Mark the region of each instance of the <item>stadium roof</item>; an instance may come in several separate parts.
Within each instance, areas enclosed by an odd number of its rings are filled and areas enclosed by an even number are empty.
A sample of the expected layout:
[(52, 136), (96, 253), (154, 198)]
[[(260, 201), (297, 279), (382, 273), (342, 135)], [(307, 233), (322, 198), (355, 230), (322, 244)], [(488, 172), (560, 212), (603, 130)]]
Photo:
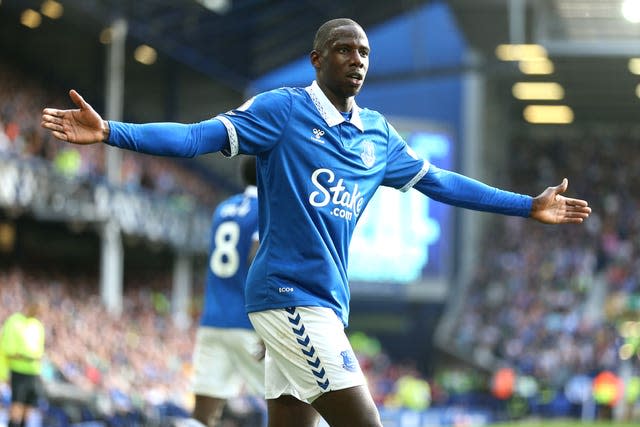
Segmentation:
[[(337, 17), (355, 17), (365, 27), (377, 24), (426, 3), (428, 0), (404, 0), (400, 1), (372, 0), (169, 0), (59, 0), (65, 11), (62, 18), (74, 26), (84, 24), (87, 31), (98, 32), (119, 18), (124, 18), (128, 23), (128, 35), (153, 47), (177, 61), (185, 64), (215, 79), (223, 80), (229, 85), (241, 90), (252, 80), (271, 70), (298, 58), (309, 51), (310, 39), (319, 25), (329, 19)], [(29, 7), (37, 11), (43, 10), (44, 0), (5, 0), (0, 4), (5, 8), (21, 11)]]
[(629, 16), (631, 22), (623, 16), (623, 0), (447, 0), (469, 43), (486, 57), (496, 59), (495, 51), (497, 45), (505, 43), (537, 43), (543, 46), (554, 66), (554, 72), (550, 75), (524, 75), (519, 72), (505, 74), (504, 85), (510, 85), (517, 81), (556, 82), (562, 85), (565, 95), (561, 102), (573, 108), (576, 118), (583, 122), (635, 122), (640, 112), (640, 98), (635, 94), (640, 77), (631, 73), (628, 68), (630, 58), (640, 56), (640, 1), (630, 0), (629, 5), (638, 7), (636, 18)]
[[(41, 70), (46, 60), (51, 71), (66, 74), (70, 81), (77, 82), (83, 77), (81, 67), (97, 67), (97, 39), (100, 31), (120, 16), (128, 20), (129, 39), (149, 44), (165, 55), (240, 93), (252, 79), (308, 54), (310, 39), (320, 23), (337, 16), (354, 17), (367, 29), (436, 0), (93, 0), (59, 0), (66, 10), (59, 23), (44, 19), (38, 42), (31, 42), (26, 30), (16, 24), (18, 15), (28, 7), (41, 12), (48, 0), (0, 0), (0, 48), (7, 51), (7, 40), (20, 40), (16, 49), (26, 63), (37, 63)], [(639, 113), (640, 100), (635, 93), (639, 78), (628, 70), (629, 58), (640, 55), (640, 24), (624, 20), (622, 12), (623, 0), (442, 0), (436, 2), (448, 4), (470, 46), (482, 53), (490, 75), (498, 78), (505, 94), (510, 94), (511, 85), (520, 80), (560, 83), (564, 91), (564, 99), (550, 104), (567, 104), (574, 110), (576, 117), (584, 121), (635, 121)], [(522, 75), (514, 63), (502, 63), (495, 58), (496, 46), (504, 43), (539, 43), (545, 47), (554, 68), (552, 75)], [(65, 28), (81, 29), (88, 35), (86, 40), (79, 39), (76, 31), (60, 31), (60, 24)], [(515, 101), (516, 109), (524, 107), (524, 103)], [(68, 59), (71, 54), (61, 50), (73, 50), (73, 60)], [(84, 75), (96, 75), (87, 69)]]

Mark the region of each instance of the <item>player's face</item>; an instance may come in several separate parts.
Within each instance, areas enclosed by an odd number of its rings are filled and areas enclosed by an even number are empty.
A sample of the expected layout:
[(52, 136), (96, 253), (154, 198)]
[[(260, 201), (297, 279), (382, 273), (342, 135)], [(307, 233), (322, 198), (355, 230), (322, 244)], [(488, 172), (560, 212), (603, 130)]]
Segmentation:
[(367, 37), (363, 30), (357, 25), (346, 25), (335, 29), (331, 37), (322, 50), (312, 55), (312, 61), (317, 73), (318, 83), (325, 91), (329, 91), (328, 97), (335, 101), (344, 100), (354, 96), (361, 90), (369, 65), (369, 55), (370, 49)]

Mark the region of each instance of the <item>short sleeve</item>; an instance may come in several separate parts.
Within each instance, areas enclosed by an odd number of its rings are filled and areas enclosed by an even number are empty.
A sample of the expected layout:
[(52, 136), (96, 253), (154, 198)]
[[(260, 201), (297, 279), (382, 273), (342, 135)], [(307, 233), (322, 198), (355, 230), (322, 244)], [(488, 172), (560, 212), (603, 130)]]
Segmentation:
[(230, 157), (241, 153), (255, 155), (269, 150), (275, 146), (280, 140), (288, 121), (292, 103), (291, 94), (284, 89), (279, 89), (260, 94), (250, 99), (238, 108), (214, 117), (223, 123), (227, 131), (229, 143), (229, 150), (224, 150), (223, 154)]
[(407, 191), (426, 174), (429, 168), (429, 161), (419, 158), (412, 148), (407, 144), (393, 127), (388, 123), (388, 140), (387, 165), (382, 185), (392, 187), (403, 191)]

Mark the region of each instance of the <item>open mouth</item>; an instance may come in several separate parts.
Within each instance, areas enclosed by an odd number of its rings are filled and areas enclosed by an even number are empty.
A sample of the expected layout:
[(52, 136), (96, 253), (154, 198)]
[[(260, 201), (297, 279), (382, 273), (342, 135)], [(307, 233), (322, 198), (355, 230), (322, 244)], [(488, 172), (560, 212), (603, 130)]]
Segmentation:
[(358, 73), (350, 73), (352, 74), (348, 74), (347, 77), (350, 81), (351, 84), (356, 85), (361, 85), (364, 78), (364, 76)]

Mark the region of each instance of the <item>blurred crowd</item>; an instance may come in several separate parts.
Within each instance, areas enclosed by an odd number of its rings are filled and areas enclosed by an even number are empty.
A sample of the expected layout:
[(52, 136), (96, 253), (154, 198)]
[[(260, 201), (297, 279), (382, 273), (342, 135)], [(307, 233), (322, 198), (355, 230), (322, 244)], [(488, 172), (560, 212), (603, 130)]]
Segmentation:
[(103, 307), (95, 278), (50, 270), (36, 271), (14, 267), (0, 272), (0, 319), (5, 319), (13, 312), (22, 309), (26, 294), (35, 295), (46, 308), (40, 316), (46, 331), (46, 361), (42, 376), (45, 382), (63, 381), (74, 385), (80, 390), (104, 399), (105, 410), (146, 405), (159, 405), (169, 401), (184, 407), (188, 406), (189, 375), (193, 329), (181, 330), (172, 322), (161, 286), (168, 287), (164, 277), (145, 277), (129, 281), (124, 296), (122, 314), (118, 317), (109, 314)]
[(552, 390), (562, 390), (573, 377), (580, 376), (592, 377), (602, 371), (621, 372), (626, 363), (627, 372), (637, 374), (638, 354), (622, 354), (620, 327), (628, 320), (639, 320), (639, 306), (635, 303), (640, 292), (638, 252), (640, 241), (640, 217), (636, 214), (640, 200), (636, 192), (640, 178), (637, 172), (640, 159), (640, 132), (594, 128), (581, 131), (559, 131), (551, 135), (513, 139), (510, 153), (509, 186), (517, 191), (528, 193), (560, 182), (563, 177), (569, 177), (569, 195), (588, 200), (593, 210), (591, 217), (581, 226), (551, 227), (516, 218), (492, 218), (485, 235), (477, 271), (468, 287), (451, 342), (457, 353), (468, 355), (482, 366), (492, 368), (508, 366), (520, 375), (532, 377)]
[[(108, 313), (101, 302), (97, 278), (90, 275), (52, 269), (38, 269), (14, 266), (0, 270), (0, 320), (6, 319), (11, 313), (22, 308), (26, 294), (35, 295), (46, 308), (41, 316), (46, 332), (46, 361), (42, 376), (44, 381), (50, 383), (62, 382), (73, 385), (78, 391), (94, 397), (100, 413), (112, 414), (172, 406), (178, 413), (187, 414), (193, 406), (190, 384), (192, 369), (192, 352), (202, 295), (200, 291), (195, 294), (190, 308), (191, 322), (185, 327), (184, 322), (175, 322), (171, 312), (171, 275), (166, 272), (145, 273), (125, 280), (122, 315), (116, 316)], [(413, 365), (393, 363), (376, 339), (357, 332), (352, 338), (354, 348), (366, 374), (377, 403), (382, 406), (411, 408), (417, 410), (428, 409), (432, 400), (430, 385)], [(254, 399), (244, 397), (231, 402), (226, 418), (242, 420), (251, 415), (260, 414), (264, 408)]]
[[(3, 64), (0, 68), (0, 136), (0, 155), (10, 155), (30, 159), (43, 159), (51, 163), (58, 172), (69, 177), (80, 177), (98, 180), (105, 179), (105, 152), (107, 147), (101, 144), (86, 146), (64, 144), (56, 140), (40, 127), (40, 114), (43, 106), (54, 106), (62, 108), (72, 108), (71, 102), (66, 96), (66, 92), (62, 90), (56, 92), (45, 90), (42, 84), (26, 75), (19, 70)], [(132, 190), (152, 191), (162, 196), (178, 199), (182, 203), (198, 203), (212, 208), (219, 200), (219, 190), (205, 171), (195, 167), (194, 163), (186, 160), (186, 165), (175, 159), (140, 154), (122, 150), (120, 182), (123, 187)]]

